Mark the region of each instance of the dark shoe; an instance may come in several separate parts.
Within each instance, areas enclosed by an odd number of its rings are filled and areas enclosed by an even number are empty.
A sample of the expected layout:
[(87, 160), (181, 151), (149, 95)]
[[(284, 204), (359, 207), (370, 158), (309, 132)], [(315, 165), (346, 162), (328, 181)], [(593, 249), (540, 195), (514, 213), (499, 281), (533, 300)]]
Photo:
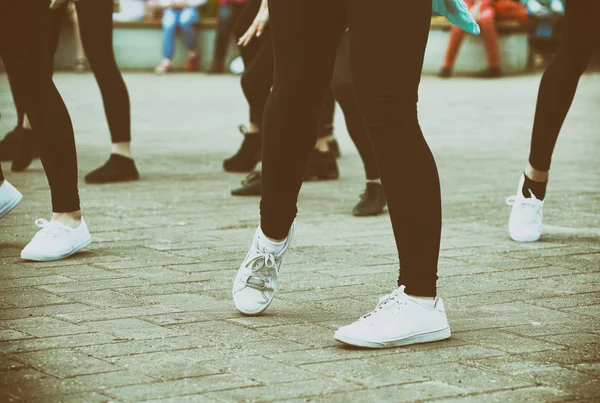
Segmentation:
[(498, 78), (502, 76), (502, 73), (500, 68), (496, 67), (494, 68), (488, 68), (477, 74), (477, 77), (482, 78)]
[(386, 205), (386, 198), (384, 193), (383, 186), (377, 183), (367, 183), (365, 193), (361, 194), (361, 199), (353, 209), (353, 216), (370, 216), (382, 214), (384, 208)]
[(339, 145), (336, 139), (331, 139), (333, 140), (328, 141), (328, 146), (330, 151), (334, 156), (338, 160), (341, 156)]
[(29, 129), (22, 129), (20, 133), (18, 147), (12, 163), (11, 170), (14, 172), (21, 172), (25, 171), (36, 157), (36, 147), (34, 141), (33, 131)]
[(261, 173), (256, 171), (249, 174), (242, 182), (240, 187), (232, 190), (231, 193), (234, 196), (261, 196)]
[(442, 68), (438, 74), (438, 77), (443, 78), (450, 78), (452, 75), (452, 69), (448, 68)]
[(18, 126), (12, 130), (6, 133), (4, 137), (0, 142), (0, 161), (12, 161), (16, 155), (19, 144), (21, 134), (24, 129)]
[(319, 180), (334, 180), (339, 178), (339, 172), (336, 159), (334, 155), (331, 151), (323, 152), (314, 149), (310, 155), (305, 174), (304, 181), (316, 179)]
[(107, 162), (103, 165), (85, 176), (85, 182), (89, 184), (99, 184), (132, 181), (139, 180), (139, 173), (133, 159), (117, 154), (111, 154)]
[(245, 126), (241, 125), (238, 127), (244, 138), (244, 139), (240, 148), (237, 153), (223, 162), (224, 170), (228, 172), (236, 172), (240, 173), (252, 171), (261, 158), (262, 142), (262, 138), (259, 133), (253, 134), (249, 134)]

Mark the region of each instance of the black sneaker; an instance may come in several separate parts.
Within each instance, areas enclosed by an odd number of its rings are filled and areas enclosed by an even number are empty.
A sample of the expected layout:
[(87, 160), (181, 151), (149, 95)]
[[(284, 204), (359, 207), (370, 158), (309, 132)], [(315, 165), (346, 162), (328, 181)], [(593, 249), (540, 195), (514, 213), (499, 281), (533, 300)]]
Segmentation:
[(328, 146), (330, 151), (334, 156), (337, 159), (341, 158), (341, 154), (340, 150), (339, 145), (336, 139), (335, 138), (329, 141), (328, 142)]
[(235, 172), (240, 173), (252, 171), (256, 165), (261, 160), (262, 142), (262, 136), (258, 133), (254, 134), (250, 134), (247, 130), (245, 126), (241, 125), (238, 127), (244, 138), (244, 139), (240, 148), (237, 153), (223, 162), (224, 170), (228, 172)]
[(12, 162), (11, 170), (14, 172), (24, 172), (38, 155), (38, 153), (34, 141), (33, 131), (30, 129), (21, 129), (19, 134), (18, 142), (18, 146)]
[(305, 174), (303, 181), (314, 180), (334, 180), (339, 178), (339, 172), (336, 159), (331, 150), (327, 152), (322, 152), (315, 149), (311, 152)]
[(240, 187), (232, 190), (231, 193), (234, 196), (261, 196), (261, 174), (258, 170), (249, 174), (242, 182)]
[(442, 68), (438, 74), (438, 77), (443, 78), (450, 78), (452, 75), (452, 69), (448, 68)]
[(478, 79), (479, 78), (498, 78), (502, 76), (501, 68), (497, 67), (493, 67), (495, 68), (488, 68), (484, 70), (477, 74)]
[(111, 154), (107, 162), (103, 165), (85, 176), (85, 182), (89, 184), (100, 184), (139, 180), (139, 173), (133, 159), (117, 154)]
[(0, 161), (12, 161), (16, 155), (21, 133), (24, 129), (18, 126), (12, 130), (6, 133), (4, 137), (0, 142)]
[(381, 214), (386, 204), (386, 199), (382, 185), (377, 183), (367, 183), (365, 192), (360, 196), (361, 200), (357, 203), (353, 209), (353, 216), (372, 216)]

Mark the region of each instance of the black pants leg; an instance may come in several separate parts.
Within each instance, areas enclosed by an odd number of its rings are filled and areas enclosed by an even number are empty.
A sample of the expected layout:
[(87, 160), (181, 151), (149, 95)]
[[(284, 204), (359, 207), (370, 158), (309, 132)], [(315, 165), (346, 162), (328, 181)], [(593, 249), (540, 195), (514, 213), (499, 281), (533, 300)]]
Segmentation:
[(0, 52), (10, 79), (12, 88), (22, 102), (23, 109), (30, 119), (36, 137), (35, 140), (40, 149), (41, 158), (51, 190), (53, 212), (72, 212), (80, 209), (77, 181), (77, 161), (73, 130), (68, 112), (60, 95), (53, 84), (50, 73), (47, 68), (47, 44), (48, 2), (35, 0), (22, 0), (15, 2), (9, 1), (0, 3)]
[(529, 161), (534, 168), (541, 171), (546, 171), (550, 169), (552, 154), (562, 126), (572, 103), (581, 76), (589, 64), (593, 55), (600, 42), (600, 25), (597, 21), (597, 17), (600, 13), (600, 3), (596, 0), (566, 0), (566, 22), (564, 34), (558, 51), (553, 61), (544, 73), (540, 86), (533, 129)]
[(436, 292), (437, 266), (441, 229), (441, 205), (439, 179), (434, 159), (421, 131), (417, 117), (418, 88), (431, 17), (431, 2), (400, 2), (396, 0), (365, 1), (361, 0), (271, 0), (269, 4), (275, 57), (274, 87), (265, 110), (261, 213), (261, 226), (266, 235), (275, 238), (284, 238), (296, 214), (296, 203), (307, 158), (316, 137), (314, 122), (318, 121), (323, 99), (331, 83), (337, 47), (346, 25), (346, 11), (350, 27), (351, 65), (358, 103), (374, 149), (384, 186), (400, 259), (401, 273), (400, 282), (406, 286), (407, 293), (424, 296), (434, 296)]
[(232, 40), (237, 22), (245, 8), (245, 4), (232, 3), (227, 5), (226, 9), (220, 8), (219, 13), (219, 18), (216, 31), (214, 58), (213, 65), (220, 68), (223, 68), (230, 41)]
[(349, 33), (345, 33), (342, 39), (337, 55), (332, 83), (332, 87), (335, 97), (339, 104), (343, 112), (348, 132), (359, 153), (363, 163), (367, 180), (372, 179), (378, 179), (379, 175), (377, 164), (364, 122), (361, 116), (359, 107), (356, 99), (350, 66), (349, 41)]

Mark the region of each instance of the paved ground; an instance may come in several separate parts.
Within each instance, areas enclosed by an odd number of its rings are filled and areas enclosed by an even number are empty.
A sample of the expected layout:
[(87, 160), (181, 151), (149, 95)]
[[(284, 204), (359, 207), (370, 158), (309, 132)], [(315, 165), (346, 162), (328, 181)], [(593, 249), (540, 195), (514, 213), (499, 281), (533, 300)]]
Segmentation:
[[(397, 273), (397, 258), (387, 216), (357, 220), (349, 214), (363, 187), (362, 168), (338, 115), (337, 134), (342, 145), (341, 178), (338, 182), (306, 184), (301, 192), (298, 236), (283, 269), (280, 293), (266, 315), (249, 319), (237, 314), (230, 297), (231, 282), (257, 224), (257, 199), (231, 198), (228, 192), (243, 176), (222, 173), (221, 160), (237, 148), (240, 138), (235, 126), (245, 120), (246, 112), (236, 78), (195, 75), (154, 76), (133, 74), (125, 76), (132, 96), (135, 149), (143, 179), (140, 183), (111, 186), (80, 186), (84, 208), (94, 239), (92, 247), (76, 257), (59, 263), (23, 263), (18, 254), (34, 232), (33, 219), (49, 216), (48, 188), (38, 161), (29, 172), (7, 176), (26, 196), (20, 208), (0, 223), (0, 401), (63, 402), (137, 401), (210, 402), (256, 400), (340, 402), (433, 400), (452, 401), (597, 401), (600, 397), (600, 135), (600, 74), (585, 76), (556, 151), (546, 211), (546, 233), (541, 243), (520, 245), (507, 239), (505, 197), (513, 192), (526, 158), (539, 75), (488, 81), (423, 79), (420, 117), (440, 166), (445, 214), (438, 290), (445, 300), (454, 336), (448, 342), (381, 351), (345, 348), (333, 341), (333, 330), (373, 308), (378, 296), (391, 291)], [(99, 94), (91, 75), (59, 75), (55, 78), (71, 111), (76, 130), (81, 176), (106, 159), (108, 136)], [(14, 114), (4, 75), (0, 77), (0, 129), (4, 132), (14, 124)]]

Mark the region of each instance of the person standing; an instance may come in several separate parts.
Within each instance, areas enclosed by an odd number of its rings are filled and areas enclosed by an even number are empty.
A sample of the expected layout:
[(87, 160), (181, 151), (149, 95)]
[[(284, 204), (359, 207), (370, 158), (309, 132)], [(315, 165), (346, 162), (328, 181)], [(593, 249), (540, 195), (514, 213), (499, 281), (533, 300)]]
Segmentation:
[(239, 19), (247, 5), (247, 0), (218, 0), (218, 20), (216, 30), (216, 35), (214, 45), (214, 53), (212, 65), (209, 71), (212, 74), (220, 74), (225, 73), (225, 61), (230, 42), (234, 36), (234, 31)]
[(580, 78), (588, 66), (594, 53), (600, 46), (600, 26), (597, 22), (597, 17), (600, 13), (600, 2), (593, 0), (566, 0), (565, 9), (565, 24), (562, 41), (555, 57), (544, 73), (540, 84), (531, 140), (529, 159), (524, 172), (521, 176), (516, 194), (507, 198), (507, 205), (512, 206), (508, 224), (509, 235), (515, 242), (533, 242), (539, 240), (542, 234), (543, 210), (553, 151), (561, 129), (573, 101)]

